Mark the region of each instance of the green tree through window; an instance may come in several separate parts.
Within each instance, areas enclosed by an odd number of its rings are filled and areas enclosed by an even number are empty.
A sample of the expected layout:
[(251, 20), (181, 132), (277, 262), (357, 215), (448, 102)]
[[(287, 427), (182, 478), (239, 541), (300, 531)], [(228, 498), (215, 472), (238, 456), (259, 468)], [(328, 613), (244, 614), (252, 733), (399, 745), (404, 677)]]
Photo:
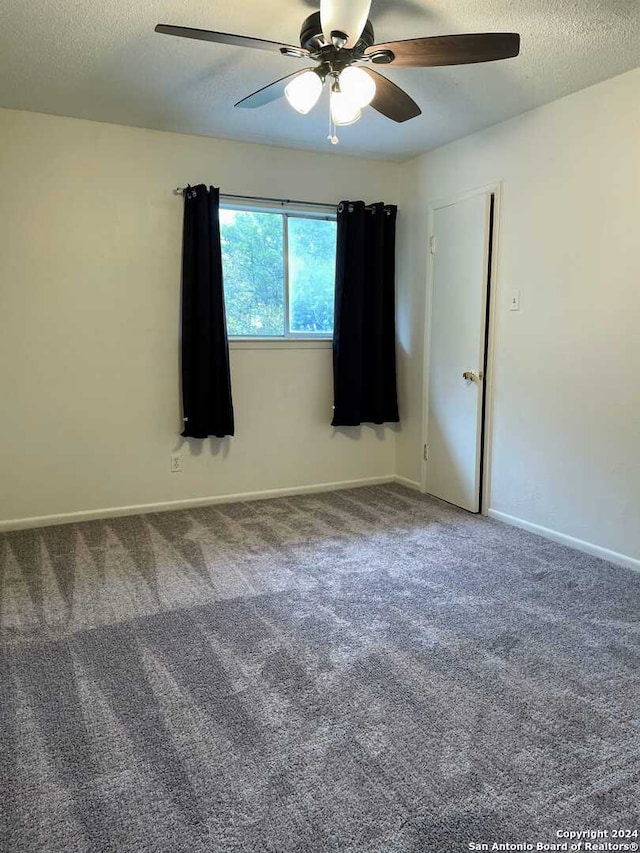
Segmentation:
[[(222, 209), (220, 213), (227, 328), (229, 336), (270, 337), (317, 335), (331, 336), (333, 327), (336, 224), (333, 220), (265, 212)], [(285, 306), (285, 289), (289, 286), (288, 311)], [(284, 263), (285, 243), (288, 247), (288, 264)]]
[(221, 238), (228, 335), (237, 336), (280, 336), (284, 334), (284, 277), (282, 216), (266, 213), (239, 211), (221, 211)]
[(288, 224), (290, 327), (292, 332), (301, 333), (321, 333), (332, 334), (334, 306), (336, 221), (289, 217)]

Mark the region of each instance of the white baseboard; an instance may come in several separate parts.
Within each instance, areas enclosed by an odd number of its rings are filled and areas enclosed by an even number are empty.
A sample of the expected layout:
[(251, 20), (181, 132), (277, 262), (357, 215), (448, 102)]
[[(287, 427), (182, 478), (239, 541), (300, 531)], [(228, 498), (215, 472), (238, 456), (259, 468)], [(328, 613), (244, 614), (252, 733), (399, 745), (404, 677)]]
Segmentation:
[(418, 481), (412, 480), (408, 478), (397, 476), (394, 477), (394, 482), (416, 491), (422, 491), (421, 485)]
[[(397, 483), (413, 490), (421, 491), (420, 482), (399, 476), (388, 475), (384, 476), (274, 489), (126, 506), (114, 507), (0, 521), (0, 532), (72, 523), (107, 518), (186, 509), (225, 503), (232, 503), (325, 492), (391, 483)], [(640, 571), (640, 560), (555, 531), (493, 509), (488, 509), (489, 517), (520, 528), (618, 565)]]
[(570, 536), (489, 508), (488, 513), (489, 517), (528, 531), (548, 539), (613, 563), (640, 572), (640, 560)]
[(228, 494), (138, 505), (102, 508), (98, 509), (0, 521), (0, 532), (80, 522), (99, 519), (193, 508), (224, 503), (231, 503), (317, 493), (384, 484), (399, 481), (393, 474), (385, 476), (284, 488), (232, 494)]

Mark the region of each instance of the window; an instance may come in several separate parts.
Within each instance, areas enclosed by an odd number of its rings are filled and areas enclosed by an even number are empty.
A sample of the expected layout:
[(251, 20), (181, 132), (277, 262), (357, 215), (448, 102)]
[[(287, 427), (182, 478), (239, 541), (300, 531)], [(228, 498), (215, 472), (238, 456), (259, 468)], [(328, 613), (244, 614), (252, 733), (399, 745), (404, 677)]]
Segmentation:
[(220, 219), (227, 327), (229, 337), (298, 339), (311, 337), (327, 338), (332, 336), (333, 328), (336, 234), (336, 214), (325, 212), (320, 214), (292, 211), (237, 208), (224, 206), (220, 210)]

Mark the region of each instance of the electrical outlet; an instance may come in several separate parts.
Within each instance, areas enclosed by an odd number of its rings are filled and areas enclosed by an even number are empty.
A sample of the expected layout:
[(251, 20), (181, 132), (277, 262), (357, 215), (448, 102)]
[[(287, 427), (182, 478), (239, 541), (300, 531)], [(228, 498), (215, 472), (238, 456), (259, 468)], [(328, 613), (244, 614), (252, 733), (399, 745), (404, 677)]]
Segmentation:
[(170, 468), (171, 472), (175, 473), (182, 472), (182, 459), (180, 454), (172, 454), (170, 459), (171, 459), (170, 463), (171, 467)]

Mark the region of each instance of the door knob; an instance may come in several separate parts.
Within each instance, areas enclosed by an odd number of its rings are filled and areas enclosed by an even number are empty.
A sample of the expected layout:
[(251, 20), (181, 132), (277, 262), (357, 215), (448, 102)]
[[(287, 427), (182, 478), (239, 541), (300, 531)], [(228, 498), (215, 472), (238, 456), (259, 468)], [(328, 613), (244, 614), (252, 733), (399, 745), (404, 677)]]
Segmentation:
[(467, 381), (472, 381), (474, 382), (483, 378), (482, 373), (478, 375), (472, 371), (465, 371), (462, 375), (463, 379)]

